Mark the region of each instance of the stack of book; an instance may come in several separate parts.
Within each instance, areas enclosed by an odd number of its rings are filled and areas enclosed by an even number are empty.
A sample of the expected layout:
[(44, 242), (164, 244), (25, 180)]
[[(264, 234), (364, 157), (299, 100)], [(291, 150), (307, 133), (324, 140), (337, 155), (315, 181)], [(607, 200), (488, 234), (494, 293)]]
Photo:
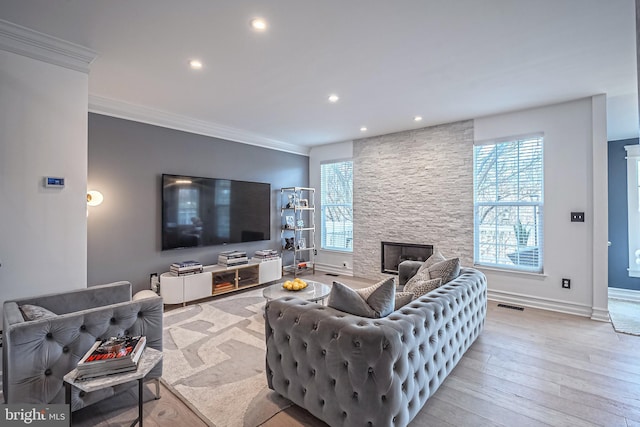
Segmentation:
[(186, 261), (174, 263), (170, 266), (170, 272), (174, 275), (180, 276), (183, 275), (199, 273), (203, 272), (203, 266), (200, 262), (191, 260), (190, 261)]
[(248, 262), (247, 255), (245, 251), (228, 251), (224, 252), (221, 252), (218, 257), (218, 264), (227, 267), (235, 266), (249, 263)]
[(215, 283), (214, 292), (224, 292), (229, 291), (235, 289), (235, 287), (233, 283), (229, 282), (224, 282), (216, 284)]
[(265, 261), (279, 258), (279, 254), (276, 250), (266, 249), (264, 250), (255, 251), (254, 258), (261, 260), (259, 261)]
[(109, 375), (127, 372), (136, 370), (138, 363), (146, 344), (146, 336), (140, 336), (132, 337), (127, 336), (123, 337), (113, 337), (106, 340), (98, 341), (92, 346), (78, 363), (77, 368), (78, 375), (76, 379), (83, 380)]

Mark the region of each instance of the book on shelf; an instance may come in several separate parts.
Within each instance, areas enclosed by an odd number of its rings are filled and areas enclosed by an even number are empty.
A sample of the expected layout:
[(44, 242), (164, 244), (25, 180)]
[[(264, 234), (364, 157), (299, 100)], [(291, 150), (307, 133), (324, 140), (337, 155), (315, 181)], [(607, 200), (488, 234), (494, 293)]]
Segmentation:
[(215, 285), (214, 292), (219, 292), (234, 289), (235, 287), (233, 283), (228, 282), (224, 282)]
[(264, 260), (275, 259), (280, 257), (278, 252), (275, 250), (268, 249), (264, 250), (260, 250), (255, 252), (254, 254), (254, 258)]
[(176, 262), (171, 264), (171, 267), (174, 267), (179, 269), (183, 268), (192, 267), (202, 267), (202, 265), (200, 262), (192, 260), (187, 260), (189, 261)]
[(171, 268), (170, 266), (170, 273), (174, 275), (180, 276), (184, 275), (201, 273), (203, 272), (203, 268), (202, 266), (198, 267), (191, 267), (179, 269), (172, 266)]
[(139, 360), (146, 345), (146, 336), (124, 337), (113, 337), (106, 340), (102, 340), (96, 341), (90, 349), (85, 354), (78, 363), (77, 368), (79, 374), (79, 378), (85, 378), (99, 376), (98, 374), (105, 375), (122, 372), (136, 369)]
[(219, 259), (221, 258), (228, 259), (245, 257), (247, 256), (246, 251), (225, 251), (220, 253), (218, 257)]

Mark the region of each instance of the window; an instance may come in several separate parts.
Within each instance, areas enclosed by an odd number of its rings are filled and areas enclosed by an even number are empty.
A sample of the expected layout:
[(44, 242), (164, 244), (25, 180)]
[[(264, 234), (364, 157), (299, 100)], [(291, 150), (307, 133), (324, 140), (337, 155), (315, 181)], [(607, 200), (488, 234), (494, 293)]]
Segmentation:
[(503, 142), (474, 146), (474, 262), (479, 265), (542, 273), (543, 269), (543, 139), (541, 135)]
[(353, 248), (353, 209), (352, 204), (353, 194), (352, 190), (353, 184), (353, 161), (343, 161), (331, 163), (325, 163), (321, 165), (321, 249), (352, 252)]
[(629, 277), (640, 277), (640, 145), (630, 145), (625, 147), (627, 155), (627, 194), (628, 216), (628, 236), (629, 240), (628, 253), (628, 273)]

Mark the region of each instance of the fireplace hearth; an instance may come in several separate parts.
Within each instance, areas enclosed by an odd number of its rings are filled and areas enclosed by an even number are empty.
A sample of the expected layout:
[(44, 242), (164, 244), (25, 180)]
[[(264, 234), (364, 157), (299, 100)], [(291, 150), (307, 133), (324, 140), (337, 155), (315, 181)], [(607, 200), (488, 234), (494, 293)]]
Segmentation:
[(424, 261), (433, 254), (433, 245), (427, 245), (406, 243), (386, 242), (381, 242), (381, 272), (383, 273), (398, 274), (398, 267), (401, 262), (407, 260), (411, 260)]

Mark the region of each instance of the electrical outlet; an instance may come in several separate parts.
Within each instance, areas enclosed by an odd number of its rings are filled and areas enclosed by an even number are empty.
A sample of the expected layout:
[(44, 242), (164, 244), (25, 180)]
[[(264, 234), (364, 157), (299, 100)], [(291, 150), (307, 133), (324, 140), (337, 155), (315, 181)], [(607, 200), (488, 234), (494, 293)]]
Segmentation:
[(571, 222), (584, 222), (585, 220), (585, 216), (584, 212), (571, 212)]
[(562, 280), (562, 288), (566, 289), (570, 289), (571, 288), (570, 279), (564, 278)]

